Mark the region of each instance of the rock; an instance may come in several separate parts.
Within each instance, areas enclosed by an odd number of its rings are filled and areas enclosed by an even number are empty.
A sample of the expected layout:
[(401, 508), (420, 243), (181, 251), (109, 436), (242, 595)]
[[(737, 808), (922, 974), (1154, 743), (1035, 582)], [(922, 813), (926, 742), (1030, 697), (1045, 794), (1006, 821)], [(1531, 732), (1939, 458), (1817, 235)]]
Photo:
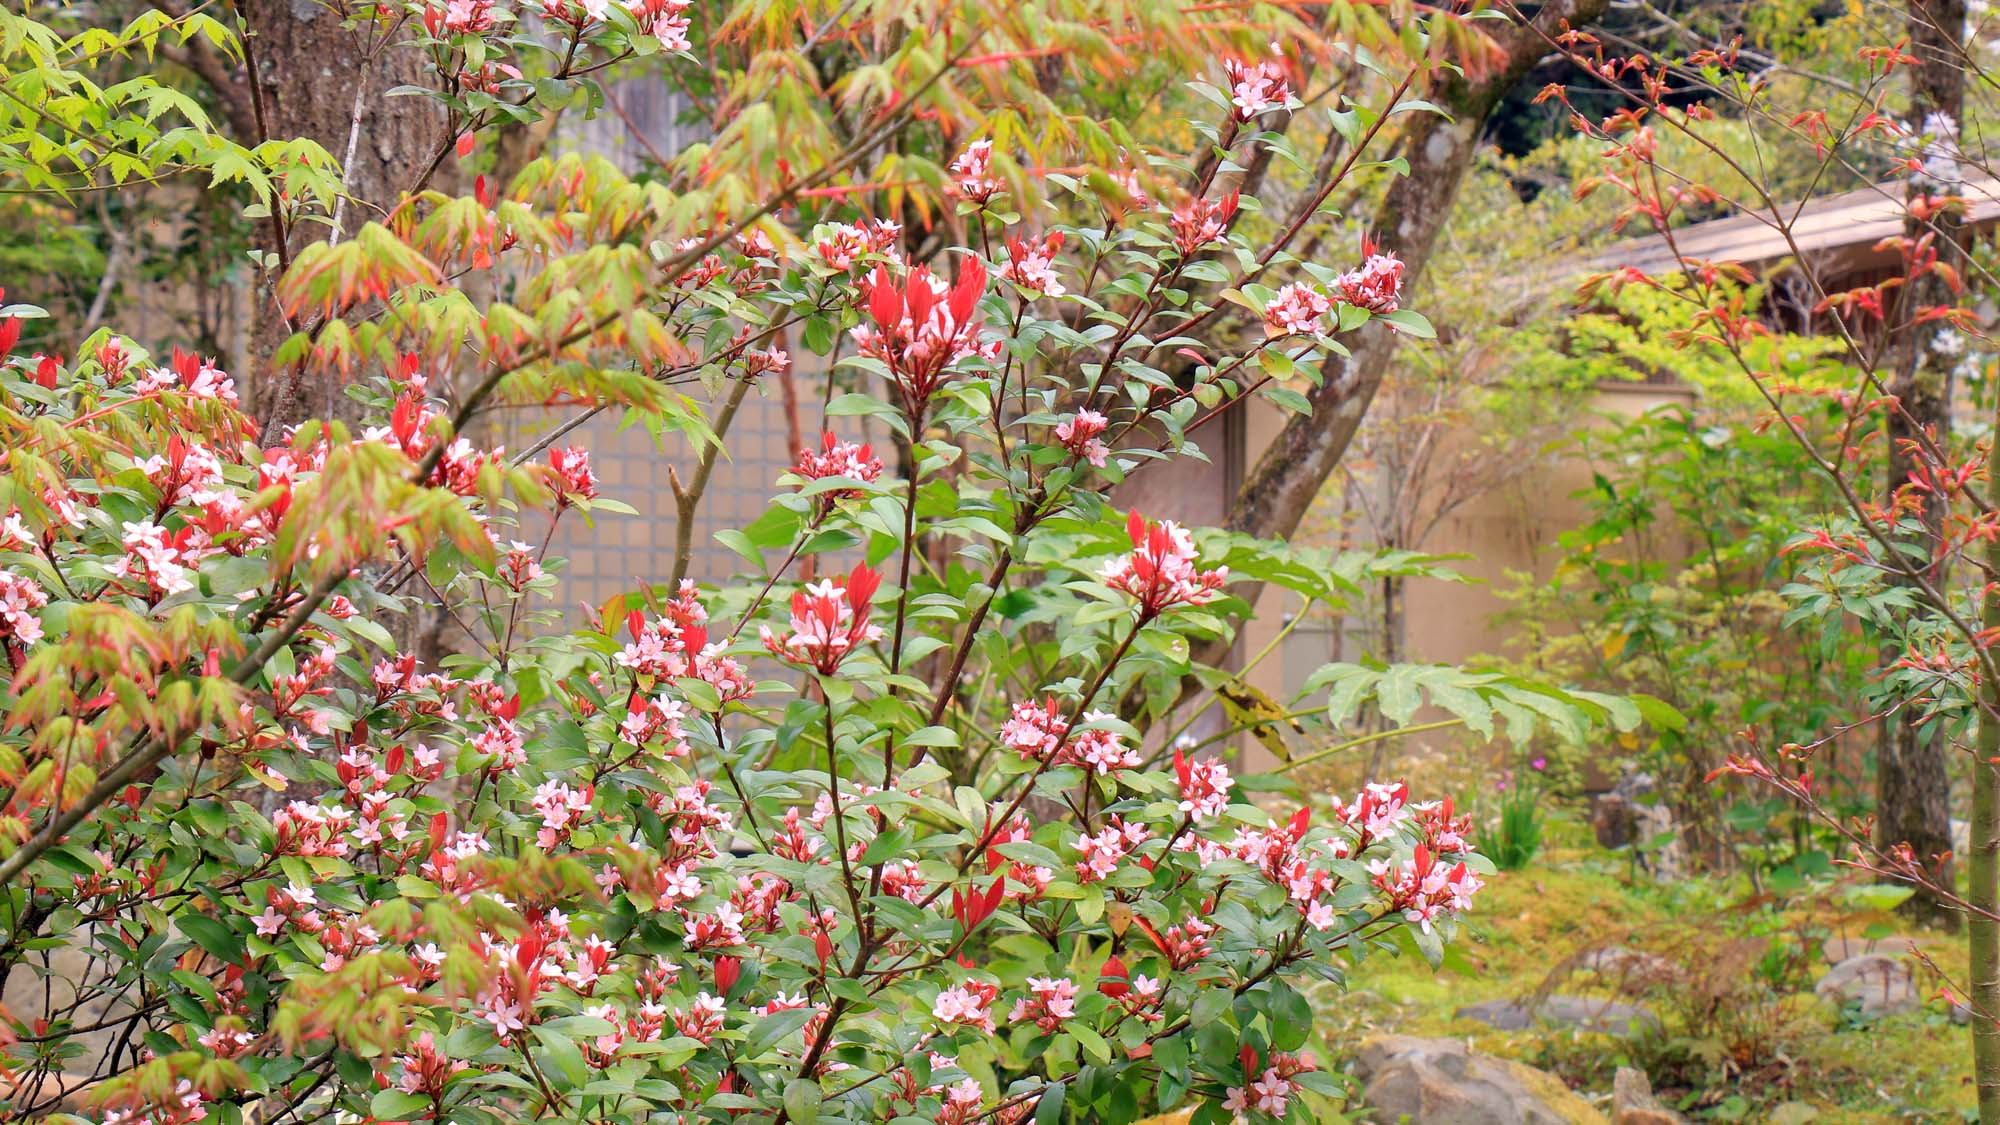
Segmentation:
[(1505, 1000), (1488, 1001), (1458, 1009), (1454, 1016), (1476, 1020), (1500, 1030), (1521, 1030), (1536, 1026), (1573, 1028), (1623, 1037), (1642, 1027), (1659, 1027), (1659, 1021), (1649, 1010), (1633, 1005), (1595, 998), (1555, 995), (1534, 1004)]
[[(1592, 803), (1592, 828), (1598, 843), (1608, 849), (1631, 848), (1640, 867), (1660, 880), (1680, 879), (1687, 870), (1687, 858), (1671, 809), (1663, 804), (1649, 803), (1641, 799), (1654, 790), (1653, 777), (1644, 773), (1628, 773), (1608, 792), (1597, 797)], [(1654, 845), (1653, 840), (1670, 837), (1663, 845)]]
[[(1663, 804), (1641, 805), (1635, 807), (1638, 836), (1635, 846), (1639, 853), (1641, 866), (1657, 879), (1665, 881), (1676, 881), (1686, 876), (1688, 865), (1685, 846), (1679, 838), (1678, 827), (1671, 809)], [(1668, 839), (1664, 845), (1655, 846), (1652, 842), (1663, 837)]]
[(1592, 973), (1608, 981), (1635, 990), (1667, 981), (1675, 975), (1675, 966), (1666, 959), (1647, 952), (1620, 946), (1609, 946), (1591, 950), (1581, 956), (1575, 964), (1578, 970)]
[(1920, 1003), (1913, 974), (1907, 965), (1898, 958), (1882, 953), (1869, 953), (1848, 958), (1835, 965), (1814, 987), (1815, 994), (1833, 999), (1843, 1005), (1858, 1002), (1862, 1016), (1873, 1017), (1916, 1010)]
[(1618, 1067), (1614, 1077), (1612, 1125), (1683, 1125), (1684, 1119), (1680, 1114), (1661, 1104), (1653, 1094), (1648, 1076), (1643, 1071), (1629, 1067)]
[(1418, 1125), (1607, 1125), (1605, 1117), (1553, 1076), (1523, 1064), (1476, 1053), (1458, 1040), (1389, 1035), (1367, 1040), (1358, 1054), (1356, 1074), (1364, 1084), (1363, 1099), (1382, 1119)]
[(1821, 955), (1828, 965), (1835, 965), (1850, 959), (1869, 954), (1881, 954), (1893, 957), (1899, 957), (1915, 952), (1919, 946), (1919, 939), (1904, 936), (1870, 939), (1859, 937), (1835, 936), (1825, 941), (1821, 947)]
[(1632, 803), (1621, 794), (1614, 792), (1600, 795), (1593, 800), (1591, 818), (1593, 832), (1599, 845), (1608, 849), (1617, 849), (1631, 845), (1637, 837), (1637, 832)]

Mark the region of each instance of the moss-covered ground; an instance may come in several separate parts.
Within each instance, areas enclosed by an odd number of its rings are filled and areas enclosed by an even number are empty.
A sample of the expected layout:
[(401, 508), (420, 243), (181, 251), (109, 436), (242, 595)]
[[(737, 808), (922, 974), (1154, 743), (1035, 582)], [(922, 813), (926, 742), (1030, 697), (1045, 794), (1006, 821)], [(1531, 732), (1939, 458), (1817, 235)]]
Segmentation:
[[(1321, 1030), (1334, 1057), (1347, 1059), (1367, 1036), (1386, 1033), (1461, 1037), (1480, 1050), (1546, 1068), (1608, 1114), (1613, 1073), (1620, 1064), (1647, 1069), (1662, 1100), (1696, 1120), (1850, 1123), (1959, 1121), (1973, 1102), (1967, 1028), (1952, 1022), (1945, 1001), (1931, 998), (1919, 1012), (1868, 1020), (1813, 996), (1811, 987), (1827, 967), (1821, 944), (1830, 936), (1857, 938), (1905, 929), (1839, 883), (1780, 894), (1752, 888), (1743, 878), (1662, 883), (1633, 870), (1627, 857), (1601, 850), (1575, 821), (1553, 824), (1553, 843), (1525, 868), (1493, 877), (1454, 956), (1437, 972), (1415, 956), (1374, 956), (1354, 968), (1347, 991), (1320, 993)], [(1499, 1031), (1453, 1012), (1477, 1001), (1524, 997), (1545, 986), (1564, 993), (1611, 997), (1620, 993), (1660, 1015), (1664, 1028), (1629, 1040), (1568, 1030)], [(1622, 946), (1656, 955), (1645, 978), (1606, 982), (1582, 973), (1552, 980), (1570, 956), (1603, 946)], [(1963, 976), (1966, 955), (1953, 935), (1920, 934), (1923, 951), (1935, 967), (1916, 967), (1918, 992), (1927, 998)]]

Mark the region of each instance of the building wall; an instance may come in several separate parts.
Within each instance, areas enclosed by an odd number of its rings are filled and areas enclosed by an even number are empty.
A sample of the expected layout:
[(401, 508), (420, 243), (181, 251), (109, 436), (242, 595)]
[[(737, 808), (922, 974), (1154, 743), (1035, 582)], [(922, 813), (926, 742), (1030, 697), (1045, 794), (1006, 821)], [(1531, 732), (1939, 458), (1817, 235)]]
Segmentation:
[[(691, 480), (700, 451), (678, 433), (667, 433), (658, 442), (640, 425), (620, 430), (618, 412), (608, 412), (565, 437), (561, 443), (590, 449), (602, 496), (632, 505), (637, 515), (598, 513), (590, 523), (574, 513), (565, 515), (551, 544), (551, 554), (568, 560), (560, 589), (566, 607), (600, 606), (612, 596), (670, 579), (673, 571), (678, 515), (668, 476), (671, 467), (684, 483)], [(728, 460), (717, 464), (697, 513), (689, 576), (700, 582), (714, 582), (749, 568), (751, 564), (714, 540), (715, 532), (751, 523), (764, 512), (779, 476), (793, 461), (784, 411), (775, 380), (768, 380), (747, 395), (727, 436)], [(521, 428), (508, 443), (515, 447), (535, 441), (536, 428)], [(703, 407), (713, 419), (714, 403)]]
[[(1445, 520), (1420, 549), (1431, 554), (1469, 556), (1450, 564), (1471, 583), (1420, 579), (1408, 581), (1405, 590), (1407, 661), (1457, 663), (1504, 652), (1509, 632), (1496, 618), (1508, 607), (1498, 594), (1509, 586), (1508, 571), (1527, 572), (1546, 580), (1554, 561), (1547, 549), (1559, 534), (1581, 522), (1586, 507), (1577, 495), (1591, 486), (1591, 470), (1581, 462), (1562, 462), (1530, 473), (1473, 500)], [(1314, 670), (1325, 663), (1359, 658), (1358, 643), (1343, 640), (1340, 624), (1323, 618), (1302, 623), (1248, 674), (1252, 685), (1287, 703)], [(1691, 401), (1692, 391), (1676, 386), (1621, 384), (1602, 387), (1578, 415), (1608, 424), (1612, 418), (1633, 417), (1660, 406)], [(1299, 608), (1301, 599), (1287, 591), (1266, 589), (1236, 651), (1243, 660), (1264, 650)], [(1283, 420), (1272, 407), (1252, 414), (1250, 448), (1260, 448)], [(1246, 748), (1254, 766), (1265, 752), (1251, 743)]]

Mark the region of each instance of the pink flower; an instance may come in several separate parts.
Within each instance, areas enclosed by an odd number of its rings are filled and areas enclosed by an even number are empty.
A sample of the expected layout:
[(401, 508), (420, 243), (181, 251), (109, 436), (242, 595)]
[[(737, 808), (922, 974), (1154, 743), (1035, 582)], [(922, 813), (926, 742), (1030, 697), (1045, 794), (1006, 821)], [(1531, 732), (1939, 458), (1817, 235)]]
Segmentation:
[(766, 349), (748, 349), (743, 356), (745, 375), (752, 378), (768, 373), (781, 374), (791, 367), (791, 358), (785, 350), (775, 347)]
[(520, 731), (512, 721), (500, 720), (488, 724), (473, 741), (473, 748), (476, 752), (489, 757), (488, 769), (500, 772), (511, 771), (519, 767), (526, 759), (524, 742)]
[(239, 402), (233, 379), (210, 363), (175, 347), (169, 368), (151, 368), (143, 374), (135, 385), (135, 391), (141, 395), (172, 391), (187, 394), (193, 397), (223, 402), (233, 406)]
[(899, 287), (886, 267), (878, 267), (869, 283), (866, 310), (870, 319), (850, 331), (862, 353), (883, 363), (902, 395), (907, 412), (920, 414), (936, 391), (948, 380), (951, 367), (967, 358), (997, 356), (998, 343), (983, 347), (979, 339), (984, 320), (977, 315), (978, 301), (985, 292), (987, 277), (984, 265), (975, 257), (967, 261), (956, 285), (949, 288), (925, 267), (910, 269)]
[(837, 223), (817, 244), (816, 248), (822, 260), (837, 269), (847, 269), (859, 258), (869, 252), (871, 248), (863, 232), (857, 228)]
[(1246, 122), (1273, 108), (1283, 108), (1289, 99), (1289, 87), (1281, 64), (1274, 60), (1267, 60), (1252, 66), (1236, 59), (1225, 59), (1224, 67), (1230, 86), (1237, 119)]
[[(883, 471), (883, 462), (872, 453), (872, 447), (865, 443), (840, 442), (830, 430), (822, 433), (821, 448), (816, 451), (809, 448), (801, 451), (793, 472), (809, 481), (838, 477), (867, 482), (878, 481)], [(863, 494), (862, 490), (849, 488), (819, 493), (819, 500), (828, 507), (836, 500), (857, 497)]]
[(1076, 845), (1082, 857), (1076, 866), (1079, 882), (1086, 884), (1103, 880), (1113, 874), (1118, 864), (1136, 848), (1150, 838), (1153, 833), (1142, 825), (1125, 823), (1115, 815), (1107, 826), (1094, 835), (1082, 835), (1078, 837)]
[(1000, 737), (1002, 744), (1016, 751), (1023, 759), (1038, 760), (1058, 749), (1069, 724), (1061, 717), (1057, 701), (1050, 697), (1039, 706), (1032, 702), (1021, 702), (1013, 705), (1011, 716), (1001, 728)]
[(1106, 565), (1100, 575), (1110, 587), (1130, 594), (1140, 602), (1142, 616), (1149, 618), (1179, 604), (1200, 605), (1209, 602), (1227, 579), (1227, 567), (1206, 571), (1196, 570), (1194, 549), (1190, 535), (1171, 520), (1152, 525), (1135, 510), (1129, 512), (1127, 530), (1134, 547), (1130, 554), (1118, 557)]
[[(1064, 764), (1075, 764), (1101, 776), (1106, 776), (1116, 770), (1138, 769), (1143, 762), (1137, 751), (1123, 743), (1122, 738), (1112, 731), (1100, 729), (1087, 729), (1075, 733), (1064, 756)], [(1099, 711), (1087, 711), (1081, 716), (1085, 723), (1099, 722), (1113, 718), (1110, 713)]]
[(531, 804), (542, 819), (542, 826), (538, 832), (537, 845), (545, 850), (552, 848), (577, 824), (590, 809), (594, 786), (587, 786), (579, 790), (552, 779), (542, 783), (535, 791)]
[(1169, 224), (1174, 234), (1176, 247), (1183, 256), (1188, 256), (1223, 237), (1238, 207), (1238, 194), (1232, 192), (1219, 200), (1191, 199), (1171, 213)]
[(982, 139), (971, 144), (950, 164), (951, 183), (948, 187), (948, 192), (983, 206), (1004, 189), (1004, 184), (992, 176), (992, 140)]
[(829, 578), (794, 594), (791, 603), (791, 634), (781, 638), (766, 625), (759, 632), (765, 647), (780, 659), (813, 667), (826, 676), (834, 673), (842, 662), (856, 647), (881, 639), (882, 628), (869, 623), (870, 601), (880, 582), (880, 574), (865, 564), (858, 564), (843, 585)]
[(1174, 970), (1181, 971), (1192, 967), (1207, 958), (1211, 952), (1210, 939), (1215, 931), (1215, 926), (1198, 918), (1189, 918), (1185, 922), (1171, 926), (1162, 935), (1142, 918), (1137, 920), (1142, 930), (1167, 959)]
[(442, 1094), (447, 1079), (453, 1074), (468, 1068), (468, 1062), (449, 1059), (438, 1050), (432, 1032), (426, 1031), (419, 1035), (408, 1052), (396, 1058), (402, 1069), (402, 1074), (397, 1083), (398, 1088), (407, 1093), (436, 1097)]
[(1404, 265), (1394, 254), (1374, 252), (1370, 247), (1361, 266), (1340, 276), (1335, 280), (1342, 298), (1347, 303), (1374, 313), (1396, 312), (1401, 290)]
[(1429, 932), (1434, 921), (1445, 912), (1461, 913), (1470, 909), (1474, 895), (1484, 886), (1483, 881), (1461, 861), (1448, 869), (1426, 845), (1418, 844), (1411, 859), (1394, 868), (1385, 860), (1371, 866), (1376, 887), (1387, 895), (1391, 909), (1402, 911), (1406, 920)]
[(597, 497), (598, 480), (591, 468), (588, 451), (580, 447), (562, 447), (551, 449), (549, 456), (550, 467), (557, 480), (558, 506), (566, 506), (578, 499), (588, 500)]
[(1345, 804), (1337, 796), (1333, 800), (1333, 815), (1336, 820), (1356, 830), (1357, 837), (1351, 854), (1358, 854), (1376, 842), (1392, 836), (1409, 817), (1407, 784), (1368, 783), (1352, 804)]
[(1026, 288), (1050, 297), (1062, 297), (1066, 291), (1054, 269), (1055, 257), (1065, 240), (1061, 231), (1051, 231), (1038, 240), (1007, 238), (1008, 261), (1002, 272), (1004, 278)]
[(1104, 415), (1090, 409), (1080, 409), (1078, 413), (1058, 424), (1053, 432), (1062, 447), (1096, 467), (1104, 467), (1110, 450), (1099, 437), (1108, 427), (1108, 419)]
[(966, 984), (942, 990), (934, 1003), (932, 1015), (942, 1024), (966, 1026), (990, 1033), (995, 1030), (995, 1022), (990, 1007), (999, 992), (995, 985), (969, 980)]
[(938, 1125), (971, 1125), (980, 1120), (979, 1110), (984, 1100), (983, 1090), (977, 1079), (968, 1077), (948, 1087), (943, 1093), (943, 1105), (936, 1119)]
[(1216, 759), (1190, 760), (1181, 748), (1176, 747), (1173, 760), (1180, 791), (1179, 809), (1197, 823), (1219, 815), (1227, 808), (1232, 779), (1226, 764)]
[(41, 623), (35, 612), (48, 604), (48, 594), (34, 579), (19, 575), (11, 571), (0, 570), (0, 638), (11, 636), (22, 648), (36, 643), (43, 635)]
[(656, 38), (663, 49), (670, 51), (686, 51), (692, 49), (687, 34), (691, 23), (685, 14), (692, 0), (626, 0), (624, 5), (640, 29)]
[(1028, 983), (1030, 995), (1017, 1001), (1008, 1016), (1010, 1022), (1032, 1021), (1043, 1034), (1053, 1034), (1060, 1030), (1063, 1024), (1075, 1015), (1076, 984), (1069, 979), (1030, 977)]
[(681, 1034), (705, 1044), (711, 1042), (716, 1034), (723, 1029), (726, 1007), (723, 999), (704, 991), (697, 995), (689, 1008), (675, 1016), (675, 1024)]
[(151, 590), (163, 596), (171, 596), (193, 589), (193, 564), (208, 551), (195, 545), (194, 537), (198, 529), (190, 524), (171, 532), (147, 519), (137, 523), (124, 522), (122, 543), (127, 552), (112, 564), (110, 571), (120, 578), (143, 578)]
[(1468, 838), (1471, 828), (1471, 817), (1454, 817), (1453, 801), (1448, 798), (1440, 802), (1427, 802), (1410, 807), (1419, 815), (1419, 825), (1425, 842), (1435, 851), (1442, 854), (1467, 852), (1471, 850)]
[(508, 543), (505, 552), (498, 561), (498, 575), (503, 583), (516, 592), (522, 591), (530, 584), (546, 576), (535, 555), (535, 548), (528, 544), (517, 540)]
[(477, 1002), (480, 1007), (479, 1016), (491, 1025), (496, 1036), (504, 1040), (513, 1033), (524, 1029), (522, 1004), (498, 990), (481, 993)]
[(1277, 338), (1295, 334), (1317, 333), (1321, 328), (1323, 318), (1334, 308), (1331, 299), (1315, 288), (1301, 283), (1292, 283), (1280, 288), (1263, 310), (1263, 316), (1267, 338)]

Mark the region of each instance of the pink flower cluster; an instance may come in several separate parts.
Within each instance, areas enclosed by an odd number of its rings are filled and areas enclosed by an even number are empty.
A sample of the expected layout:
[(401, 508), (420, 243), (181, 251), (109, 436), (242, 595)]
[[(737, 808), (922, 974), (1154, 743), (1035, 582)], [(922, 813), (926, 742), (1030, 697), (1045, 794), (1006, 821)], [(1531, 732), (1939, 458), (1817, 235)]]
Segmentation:
[(625, 0), (624, 6), (642, 32), (652, 35), (666, 51), (687, 51), (692, 49), (688, 36), (690, 22), (686, 14), (693, 0)]
[(1075, 998), (1078, 990), (1074, 982), (1066, 978), (1029, 977), (1027, 984), (1030, 994), (1016, 1001), (1008, 1016), (1010, 1023), (1033, 1022), (1040, 1032), (1051, 1035), (1061, 1030), (1064, 1023), (1075, 1016)]
[(578, 500), (594, 499), (598, 494), (598, 479), (591, 468), (588, 450), (580, 447), (557, 447), (549, 451), (549, 465), (556, 482), (558, 508), (566, 507)]
[[(1076, 732), (1072, 738), (1070, 724), (1062, 715), (1056, 699), (1046, 698), (1041, 705), (1026, 701), (1015, 704), (1000, 733), (1002, 744), (1016, 751), (1023, 759), (1039, 761), (1055, 755), (1054, 765), (1075, 765), (1103, 776), (1117, 770), (1138, 768), (1142, 762), (1136, 750), (1126, 745), (1116, 733), (1101, 729), (1087, 729)], [(1086, 724), (1114, 718), (1107, 712), (1087, 711), (1081, 717)]]
[(834, 223), (828, 226), (816, 245), (816, 252), (828, 265), (838, 270), (847, 270), (868, 255), (880, 255), (900, 262), (896, 246), (902, 231), (901, 224), (888, 220), (872, 219), (864, 226)]
[[(878, 481), (884, 469), (882, 461), (874, 455), (870, 444), (839, 441), (832, 431), (824, 431), (818, 451), (807, 447), (801, 451), (792, 472), (808, 481), (839, 477), (865, 482)], [(820, 493), (819, 500), (822, 506), (830, 506), (837, 500), (857, 497), (863, 494), (862, 490), (849, 488)]]
[(1283, 65), (1274, 59), (1252, 65), (1233, 58), (1223, 61), (1237, 120), (1247, 122), (1272, 109), (1283, 108), (1291, 96)]
[(1227, 808), (1232, 779), (1226, 764), (1218, 759), (1190, 759), (1182, 748), (1176, 746), (1173, 762), (1180, 793), (1179, 810), (1197, 824), (1217, 816)]
[(192, 524), (171, 531), (149, 520), (142, 520), (136, 523), (124, 522), (122, 541), (127, 553), (113, 563), (110, 570), (116, 577), (142, 580), (151, 592), (164, 598), (194, 589), (193, 575), (200, 559), (210, 553), (198, 539), (198, 529)]
[(1099, 436), (1108, 428), (1108, 420), (1105, 415), (1086, 408), (1059, 423), (1053, 432), (1059, 444), (1075, 456), (1082, 458), (1094, 467), (1102, 467), (1106, 464), (1110, 450)]
[(1370, 248), (1361, 267), (1340, 275), (1335, 281), (1344, 302), (1374, 313), (1394, 312), (1398, 309), (1405, 263), (1392, 254), (1375, 252)]
[(10, 638), (22, 648), (35, 644), (44, 634), (37, 611), (49, 604), (48, 594), (34, 579), (17, 574), (9, 570), (0, 570), (0, 638)]
[(724, 702), (748, 696), (752, 686), (741, 664), (723, 653), (724, 643), (709, 641), (705, 623), (709, 617), (693, 581), (683, 579), (675, 596), (665, 604), (663, 615), (649, 622), (637, 611), (627, 615), (626, 626), (631, 639), (613, 659), (617, 666), (651, 679), (697, 678), (712, 686)]
[(1351, 845), (1343, 843), (1338, 858), (1356, 855), (1378, 842), (1393, 838), (1409, 817), (1407, 784), (1390, 784), (1370, 782), (1366, 784), (1352, 803), (1344, 802), (1337, 796), (1332, 799), (1332, 814), (1335, 820), (1356, 833)]
[(1323, 320), (1333, 309), (1333, 300), (1316, 288), (1302, 283), (1290, 283), (1279, 289), (1264, 309), (1263, 318), (1267, 337), (1274, 339), (1296, 334), (1314, 334), (1321, 329)]
[(1176, 605), (1201, 605), (1210, 601), (1228, 578), (1226, 566), (1206, 571), (1196, 569), (1196, 555), (1190, 534), (1173, 522), (1149, 523), (1135, 509), (1128, 514), (1127, 531), (1134, 550), (1107, 563), (1100, 574), (1107, 585), (1137, 598), (1143, 617), (1150, 618)]
[(184, 394), (197, 399), (211, 400), (235, 407), (239, 401), (233, 378), (209, 362), (175, 347), (169, 367), (154, 367), (142, 373), (133, 388), (140, 395), (168, 392)]
[(1439, 915), (1446, 911), (1463, 912), (1471, 908), (1473, 897), (1485, 884), (1462, 860), (1448, 867), (1438, 854), (1424, 844), (1418, 844), (1412, 857), (1397, 866), (1384, 859), (1369, 865), (1376, 887), (1389, 897), (1392, 908), (1403, 912), (1405, 918), (1429, 933)]
[(1048, 297), (1061, 297), (1067, 292), (1055, 270), (1056, 257), (1065, 240), (1061, 231), (1050, 231), (1040, 239), (1020, 239), (1011, 237), (1007, 238), (1008, 260), (1002, 271), (1003, 278)]
[(1266, 1068), (1256, 1078), (1249, 1078), (1255, 1071), (1255, 1049), (1247, 1045), (1243, 1048), (1245, 1063), (1245, 1077), (1250, 1080), (1246, 1087), (1228, 1087), (1222, 1108), (1240, 1116), (1253, 1110), (1280, 1120), (1287, 1115), (1289, 1099), (1296, 1094), (1298, 1087), (1293, 1080), (1297, 1075), (1317, 1070), (1317, 1063), (1310, 1053), (1275, 1052)]
[(981, 981), (970, 981), (941, 991), (933, 1006), (933, 1015), (941, 1024), (965, 1026), (990, 1033), (997, 1027), (990, 1007), (999, 994), (997, 986)]
[(395, 1085), (403, 1092), (422, 1096), (436, 1100), (442, 1097), (446, 1084), (451, 1076), (469, 1068), (470, 1063), (448, 1057), (439, 1050), (431, 1031), (425, 1031), (418, 1036), (408, 1051), (396, 1058), (402, 1072)]
[(1094, 834), (1080, 835), (1075, 843), (1081, 857), (1075, 865), (1079, 883), (1089, 884), (1108, 878), (1116, 871), (1118, 864), (1152, 836), (1151, 830), (1142, 824), (1128, 823), (1113, 815), (1106, 827)]
[(924, 266), (912, 268), (899, 286), (886, 267), (878, 267), (868, 284), (867, 321), (850, 330), (862, 353), (883, 363), (910, 413), (920, 413), (949, 376), (951, 367), (971, 357), (991, 359), (998, 355), (999, 341), (984, 345), (979, 340), (984, 321), (976, 313), (988, 279), (984, 265), (976, 258), (968, 258), (955, 285), (949, 287)]
[(781, 636), (768, 626), (761, 626), (760, 636), (765, 648), (781, 659), (815, 668), (823, 675), (832, 675), (846, 658), (860, 646), (879, 640), (884, 635), (880, 627), (869, 623), (870, 602), (880, 582), (880, 574), (865, 564), (858, 564), (844, 584), (828, 578), (795, 593), (791, 599), (790, 634)]
[(947, 190), (952, 194), (982, 206), (1005, 189), (1005, 185), (992, 174), (992, 141), (987, 138), (970, 143), (953, 161), (949, 168), (951, 179)]
[(1219, 199), (1193, 198), (1171, 212), (1169, 223), (1177, 249), (1183, 257), (1190, 256), (1224, 236), (1238, 208), (1238, 193), (1232, 192)]

